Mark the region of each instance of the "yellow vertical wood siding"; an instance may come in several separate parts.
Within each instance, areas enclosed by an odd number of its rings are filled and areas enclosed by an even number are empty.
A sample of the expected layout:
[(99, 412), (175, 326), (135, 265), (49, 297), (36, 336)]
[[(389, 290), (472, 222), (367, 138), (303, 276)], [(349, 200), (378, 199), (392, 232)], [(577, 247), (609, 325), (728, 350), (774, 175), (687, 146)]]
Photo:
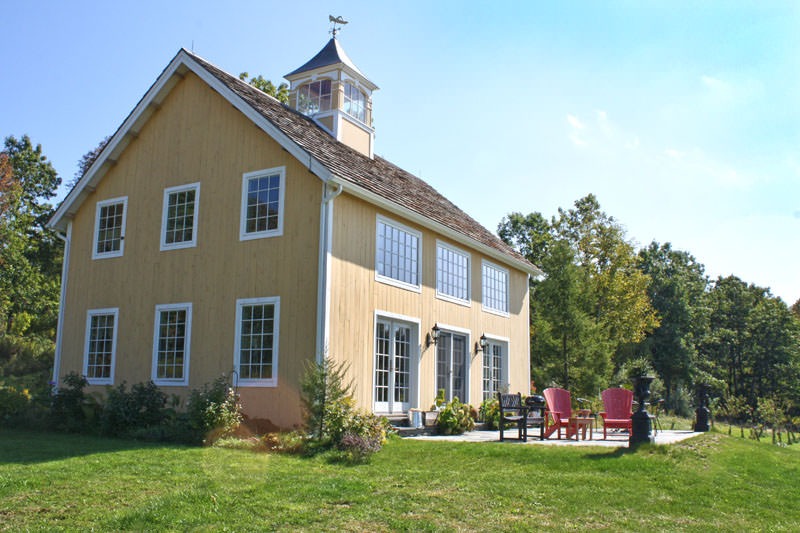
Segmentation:
[[(419, 320), (419, 404), (412, 407), (428, 408), (436, 397), (435, 375), (436, 347), (425, 347), (426, 336), (435, 323), (469, 331), (470, 368), (469, 375), (469, 403), (476, 407), (482, 402), (482, 353), (474, 350), (481, 334), (509, 339), (509, 369), (510, 391), (529, 393), (529, 362), (528, 289), (527, 274), (509, 267), (509, 317), (500, 316), (481, 310), (481, 262), (485, 257), (480, 253), (347, 194), (343, 194), (335, 200), (334, 219), (330, 356), (349, 363), (356, 386), (357, 401), (362, 408), (372, 409), (373, 393), (375, 311)], [(403, 289), (375, 280), (376, 218), (378, 214), (422, 233), (422, 292)], [(471, 302), (468, 307), (436, 297), (436, 243), (437, 239), (470, 253)], [(497, 265), (498, 260), (488, 259)]]
[[(155, 305), (192, 301), (193, 307), (189, 387), (164, 387), (165, 392), (183, 394), (233, 370), (236, 299), (281, 296), (278, 388), (241, 388), (245, 412), (253, 418), (269, 419), (275, 425), (287, 427), (300, 421), (300, 408), (297, 385), (305, 361), (315, 356), (317, 269), (321, 184), (315, 176), (192, 73), (176, 86), (73, 219), (72, 247), (65, 309), (61, 375), (82, 370), (87, 309), (119, 307), (115, 384), (127, 381), (129, 385), (151, 379)], [(243, 173), (281, 166), (286, 168), (283, 236), (245, 241), (239, 241)], [(164, 188), (196, 182), (201, 184), (196, 248), (159, 251)], [(123, 257), (92, 260), (92, 252), (96, 202), (127, 195), (127, 224)]]

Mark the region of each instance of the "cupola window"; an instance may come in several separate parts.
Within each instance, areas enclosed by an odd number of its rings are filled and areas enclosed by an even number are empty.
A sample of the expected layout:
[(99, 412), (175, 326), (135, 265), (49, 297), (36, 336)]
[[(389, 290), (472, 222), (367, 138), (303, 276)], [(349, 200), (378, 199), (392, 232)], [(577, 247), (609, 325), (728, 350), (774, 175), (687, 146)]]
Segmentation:
[(349, 115), (357, 119), (362, 122), (366, 122), (366, 115), (365, 110), (366, 106), (365, 101), (365, 95), (355, 86), (347, 82), (344, 86), (344, 111)]
[(298, 92), (298, 110), (307, 115), (312, 115), (319, 112), (330, 110), (332, 101), (331, 90), (331, 80), (321, 80), (301, 86)]

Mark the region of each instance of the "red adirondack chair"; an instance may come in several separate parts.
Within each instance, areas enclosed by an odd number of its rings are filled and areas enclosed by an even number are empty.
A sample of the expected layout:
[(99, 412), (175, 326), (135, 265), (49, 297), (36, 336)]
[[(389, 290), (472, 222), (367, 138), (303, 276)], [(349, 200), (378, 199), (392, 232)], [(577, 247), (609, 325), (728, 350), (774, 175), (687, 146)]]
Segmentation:
[(548, 438), (553, 432), (558, 431), (558, 439), (561, 439), (561, 428), (566, 428), (566, 438), (570, 438), (572, 430), (569, 425), (569, 420), (572, 415), (571, 398), (570, 392), (564, 389), (558, 388), (547, 388), (543, 392), (546, 402), (544, 438)]
[(633, 393), (629, 390), (621, 388), (610, 388), (602, 391), (601, 395), (604, 406), (604, 412), (599, 412), (604, 422), (604, 439), (607, 439), (607, 429), (614, 428), (626, 429), (630, 432), (632, 428), (632, 420), (631, 422)]

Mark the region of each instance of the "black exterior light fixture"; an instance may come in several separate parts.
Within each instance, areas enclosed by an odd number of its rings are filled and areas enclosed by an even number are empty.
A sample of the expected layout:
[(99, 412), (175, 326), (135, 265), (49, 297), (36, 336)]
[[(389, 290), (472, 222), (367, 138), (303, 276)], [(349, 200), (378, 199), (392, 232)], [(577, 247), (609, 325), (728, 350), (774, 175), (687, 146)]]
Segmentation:
[(440, 332), (440, 328), (438, 327), (438, 323), (435, 323), (431, 331), (428, 335), (428, 340), (427, 345), (429, 346), (437, 344), (439, 337)]
[(488, 346), (488, 342), (487, 337), (483, 334), (482, 334), (476, 347), (476, 353), (479, 351), (484, 352)]

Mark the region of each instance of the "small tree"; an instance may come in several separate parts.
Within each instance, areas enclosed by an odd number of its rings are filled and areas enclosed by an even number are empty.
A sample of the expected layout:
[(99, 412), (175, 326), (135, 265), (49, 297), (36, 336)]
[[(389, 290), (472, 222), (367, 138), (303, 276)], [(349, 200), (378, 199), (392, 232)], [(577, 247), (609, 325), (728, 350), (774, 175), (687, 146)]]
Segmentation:
[(320, 362), (308, 363), (301, 384), (302, 401), (305, 409), (305, 422), (308, 432), (312, 439), (323, 440), (326, 434), (326, 406), (339, 403), (351, 394), (352, 382), (346, 382), (345, 377), (349, 366), (343, 363), (338, 363), (326, 357)]

